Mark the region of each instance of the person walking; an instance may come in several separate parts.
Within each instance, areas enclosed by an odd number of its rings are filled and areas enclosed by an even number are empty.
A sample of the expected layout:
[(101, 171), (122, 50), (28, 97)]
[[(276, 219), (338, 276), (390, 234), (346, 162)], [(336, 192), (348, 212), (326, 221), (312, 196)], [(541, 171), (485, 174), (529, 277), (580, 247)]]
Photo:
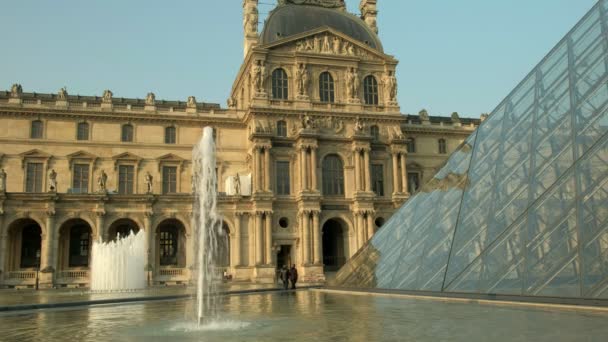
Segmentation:
[(289, 278), (292, 284), (291, 289), (296, 289), (296, 283), (298, 279), (298, 273), (296, 267), (295, 269), (295, 265), (292, 265), (291, 269), (289, 271)]
[(283, 266), (280, 271), (279, 275), (282, 282), (283, 282), (283, 286), (284, 290), (287, 290), (288, 288), (290, 276), (290, 274), (289, 270), (286, 265), (283, 265)]

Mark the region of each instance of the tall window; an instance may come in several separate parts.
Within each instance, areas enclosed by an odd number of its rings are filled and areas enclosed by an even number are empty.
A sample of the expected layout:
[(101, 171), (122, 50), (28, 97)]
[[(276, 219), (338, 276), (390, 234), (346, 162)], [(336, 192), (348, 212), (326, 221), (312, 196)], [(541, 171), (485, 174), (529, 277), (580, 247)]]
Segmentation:
[(416, 151), (416, 140), (413, 138), (409, 138), (407, 144), (407, 152), (410, 153), (415, 153)]
[(344, 174), (343, 165), (341, 159), (336, 155), (329, 155), (324, 159), (322, 167), (323, 177), (323, 193), (327, 195), (344, 196)]
[(133, 142), (133, 126), (130, 124), (126, 124), (122, 126), (121, 137), (121, 141), (124, 142)]
[(72, 193), (80, 194), (83, 193), (88, 193), (89, 181), (89, 164), (75, 164), (73, 167), (73, 174)]
[(378, 85), (377, 81), (375, 77), (370, 75), (370, 76), (365, 77), (363, 84), (364, 88), (364, 96), (365, 104), (370, 105), (378, 105)]
[(420, 174), (417, 172), (409, 172), (407, 173), (408, 181), (408, 191), (411, 195), (412, 194), (416, 193), (420, 187)]
[(285, 121), (282, 120), (277, 122), (277, 136), (280, 137), (286, 137), (287, 135), (287, 125)]
[(333, 78), (329, 72), (324, 72), (320, 74), (319, 81), (319, 91), (320, 101), (325, 102), (332, 103), (335, 101), (334, 82)]
[(36, 120), (31, 122), (31, 133), (30, 137), (33, 139), (42, 139), (43, 135), (43, 122), (40, 120)]
[(89, 140), (89, 124), (85, 122), (81, 122), (77, 124), (77, 140), (81, 141), (84, 140)]
[(380, 134), (379, 127), (375, 125), (374, 125), (370, 127), (370, 133), (372, 137), (374, 142), (378, 142), (380, 137)]
[(31, 193), (37, 193), (42, 192), (43, 174), (43, 163), (28, 163), (26, 173), (26, 192)]
[(371, 169), (372, 183), (372, 189), (376, 194), (378, 196), (384, 196), (384, 180), (383, 165), (379, 164), (373, 164)]
[(69, 256), (69, 267), (87, 267), (89, 263), (90, 232), (89, 227), (82, 225), (84, 226), (76, 226), (72, 227), (70, 231)]
[(118, 190), (119, 194), (134, 194), (134, 166), (130, 165), (119, 165), (119, 188)]
[(162, 186), (163, 194), (177, 193), (177, 167), (171, 166), (164, 166), (163, 169), (163, 173)]
[(290, 195), (290, 163), (287, 161), (276, 161), (276, 191), (277, 195)]
[(274, 70), (272, 74), (272, 97), (275, 99), (280, 99), (284, 100), (288, 99), (288, 78), (286, 73), (283, 69), (279, 68)]
[(175, 144), (176, 142), (176, 128), (172, 126), (165, 128), (165, 143), (168, 144)]
[(160, 266), (177, 266), (178, 236), (177, 232), (177, 228), (173, 226), (165, 226), (160, 228)]
[(447, 154), (447, 147), (446, 140), (444, 139), (439, 139), (438, 142), (438, 150), (439, 154)]

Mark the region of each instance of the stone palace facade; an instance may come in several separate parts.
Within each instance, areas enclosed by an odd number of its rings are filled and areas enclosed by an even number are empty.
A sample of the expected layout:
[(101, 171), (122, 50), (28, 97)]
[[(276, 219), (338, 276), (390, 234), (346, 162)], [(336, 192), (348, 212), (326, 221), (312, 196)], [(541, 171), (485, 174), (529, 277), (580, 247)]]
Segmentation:
[(216, 140), (219, 205), (226, 234), (222, 239), (221, 264), (234, 281), (272, 282), (277, 266), (295, 263), (305, 281), (321, 281), (345, 263), (420, 185), (434, 174), (450, 153), (478, 126), (480, 120), (460, 118), (455, 112), (451, 117), (434, 117), (422, 110), (418, 115), (401, 114), (397, 100), (396, 59), (384, 53), (376, 28), (376, 0), (361, 0), (361, 18), (347, 13), (341, 0), (282, 0), (268, 17), (262, 32), (258, 32), (258, 0), (244, 0), (244, 60), (230, 93), (227, 108), (189, 98), (185, 101), (160, 101), (151, 92), (144, 100), (117, 98), (108, 90), (101, 96), (75, 96), (62, 89), (56, 94), (26, 93), (18, 83), (0, 95), (0, 287), (32, 287), (38, 277), (41, 287), (88, 286), (90, 254), (93, 241), (109, 241), (133, 231), (146, 233), (148, 244), (148, 280), (150, 284), (189, 284), (194, 263), (192, 213), (191, 158), (193, 145), (200, 139), (203, 126), (213, 126)]

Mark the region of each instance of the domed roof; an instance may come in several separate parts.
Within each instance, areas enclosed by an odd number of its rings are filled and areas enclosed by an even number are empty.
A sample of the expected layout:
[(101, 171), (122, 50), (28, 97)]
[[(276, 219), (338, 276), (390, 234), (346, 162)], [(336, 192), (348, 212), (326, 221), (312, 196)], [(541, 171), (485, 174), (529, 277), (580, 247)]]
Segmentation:
[(274, 9), (266, 20), (260, 39), (260, 44), (268, 44), (288, 37), (294, 35), (312, 30), (320, 27), (327, 26), (345, 34), (379, 51), (383, 51), (382, 45), (377, 35), (359, 18), (342, 10), (315, 6), (303, 5), (286, 4), (280, 5)]

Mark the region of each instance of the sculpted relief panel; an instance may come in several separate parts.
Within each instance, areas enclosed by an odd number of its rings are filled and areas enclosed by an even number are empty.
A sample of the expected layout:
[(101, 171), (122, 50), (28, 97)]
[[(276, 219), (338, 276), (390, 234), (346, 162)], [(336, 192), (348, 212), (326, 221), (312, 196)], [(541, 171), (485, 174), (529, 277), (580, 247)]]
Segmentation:
[(346, 56), (359, 57), (365, 60), (377, 60), (379, 59), (366, 50), (359, 47), (347, 40), (328, 33), (324, 33), (296, 41), (295, 46), (295, 51), (320, 54)]

